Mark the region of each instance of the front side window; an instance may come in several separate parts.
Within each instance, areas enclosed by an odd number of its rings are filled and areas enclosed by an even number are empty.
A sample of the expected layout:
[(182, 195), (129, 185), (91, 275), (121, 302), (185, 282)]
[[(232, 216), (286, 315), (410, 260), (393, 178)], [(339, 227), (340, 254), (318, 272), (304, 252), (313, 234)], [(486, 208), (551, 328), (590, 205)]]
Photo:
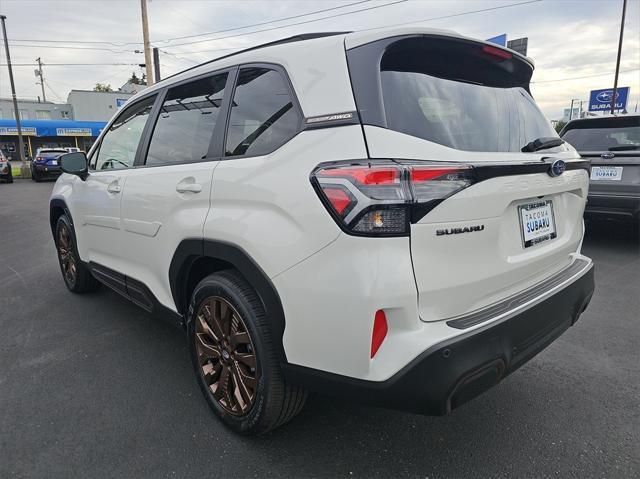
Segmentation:
[(154, 130), (146, 160), (146, 165), (165, 165), (199, 161), (205, 159), (209, 146), (219, 115), (228, 74), (224, 73), (215, 76), (202, 79), (170, 89), (164, 101)]
[(98, 171), (128, 168), (133, 166), (138, 146), (155, 100), (155, 96), (143, 100), (133, 105), (123, 112), (110, 127), (102, 139), (97, 155), (94, 169)]
[(247, 67), (240, 70), (232, 103), (229, 124), (226, 137), (225, 156), (237, 156), (242, 155), (257, 156), (267, 154), (275, 150), (291, 139), (297, 133), (301, 120), (283, 76), (278, 72), (272, 69), (257, 67)]

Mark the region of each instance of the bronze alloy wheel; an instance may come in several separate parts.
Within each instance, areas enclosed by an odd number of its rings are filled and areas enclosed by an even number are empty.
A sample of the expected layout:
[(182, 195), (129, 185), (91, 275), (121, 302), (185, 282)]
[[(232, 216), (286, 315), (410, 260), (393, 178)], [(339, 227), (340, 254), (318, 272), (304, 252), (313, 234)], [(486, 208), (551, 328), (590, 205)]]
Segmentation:
[(255, 399), (258, 379), (255, 350), (246, 326), (241, 316), (229, 302), (217, 295), (203, 299), (198, 309), (195, 320), (195, 344), (202, 376), (217, 403), (226, 411), (237, 416), (243, 416), (250, 411)]
[(77, 278), (77, 268), (75, 259), (72, 251), (73, 245), (69, 229), (63, 224), (58, 231), (58, 251), (64, 277), (68, 284), (74, 284)]

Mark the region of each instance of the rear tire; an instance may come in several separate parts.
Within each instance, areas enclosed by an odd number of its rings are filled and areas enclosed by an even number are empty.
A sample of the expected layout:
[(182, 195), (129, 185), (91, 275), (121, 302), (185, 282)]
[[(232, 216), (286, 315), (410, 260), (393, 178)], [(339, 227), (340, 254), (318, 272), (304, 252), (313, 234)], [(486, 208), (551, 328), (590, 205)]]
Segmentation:
[(229, 270), (208, 276), (197, 285), (192, 295), (188, 315), (188, 333), (191, 356), (198, 383), (209, 405), (220, 419), (235, 432), (246, 435), (256, 435), (265, 433), (289, 421), (300, 411), (306, 401), (307, 391), (292, 385), (286, 384), (282, 375), (268, 324), (269, 319), (266, 315), (261, 302), (254, 290), (237, 271)]
[(89, 269), (80, 259), (77, 250), (75, 236), (72, 225), (67, 216), (63, 213), (57, 221), (56, 228), (55, 243), (58, 255), (59, 262), (63, 278), (68, 289), (75, 293), (82, 293), (95, 290), (99, 287), (100, 283), (94, 278)]

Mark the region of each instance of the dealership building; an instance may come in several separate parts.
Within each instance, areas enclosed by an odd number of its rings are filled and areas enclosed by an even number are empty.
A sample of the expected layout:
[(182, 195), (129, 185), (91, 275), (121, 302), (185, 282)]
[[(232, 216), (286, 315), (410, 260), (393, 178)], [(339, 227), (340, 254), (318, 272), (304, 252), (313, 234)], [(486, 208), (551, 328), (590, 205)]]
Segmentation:
[[(24, 156), (31, 159), (39, 148), (64, 147), (76, 147), (87, 152), (105, 125), (130, 97), (146, 86), (127, 82), (115, 92), (101, 92), (85, 90), (71, 90), (65, 103), (25, 99), (18, 99), (18, 109), (24, 142)], [(0, 98), (0, 148), (5, 155), (11, 159), (18, 159), (18, 140), (13, 101), (11, 98)]]
[[(21, 126), (24, 143), (25, 157), (32, 158), (35, 154), (38, 148), (67, 147), (76, 147), (87, 152), (106, 124), (105, 122), (63, 120), (21, 120)], [(15, 120), (0, 119), (0, 148), (7, 157), (14, 160), (19, 159), (18, 150), (18, 134)]]

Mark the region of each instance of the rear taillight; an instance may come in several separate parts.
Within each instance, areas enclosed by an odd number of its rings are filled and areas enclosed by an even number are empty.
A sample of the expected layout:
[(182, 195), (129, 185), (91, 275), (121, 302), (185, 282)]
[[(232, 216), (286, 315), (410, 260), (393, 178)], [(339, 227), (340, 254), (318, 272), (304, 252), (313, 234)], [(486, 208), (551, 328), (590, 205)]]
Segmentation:
[(455, 165), (402, 163), (386, 160), (376, 162), (348, 163), (335, 163), (325, 166), (321, 165), (311, 174), (311, 180), (323, 202), (341, 227), (350, 234), (369, 236), (401, 236), (409, 234), (409, 224), (418, 220), (443, 200), (473, 183), (472, 168), (464, 165)]
[(40, 156), (36, 156), (38, 157), (35, 157), (35, 161), (43, 161), (44, 158)]

